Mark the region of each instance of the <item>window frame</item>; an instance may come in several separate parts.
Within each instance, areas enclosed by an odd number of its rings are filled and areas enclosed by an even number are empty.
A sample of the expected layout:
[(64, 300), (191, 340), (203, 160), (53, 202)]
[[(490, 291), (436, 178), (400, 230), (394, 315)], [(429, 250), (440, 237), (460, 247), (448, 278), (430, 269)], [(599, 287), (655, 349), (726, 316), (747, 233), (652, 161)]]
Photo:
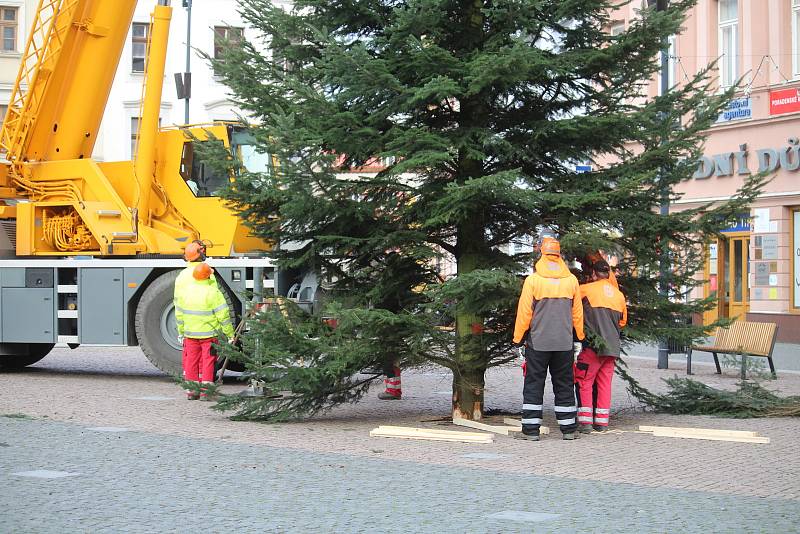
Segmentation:
[[(20, 6), (3, 4), (4, 5), (0, 5), (0, 53), (7, 54), (12, 54), (19, 53), (20, 31), (20, 17), (21, 11)], [(5, 28), (13, 28), (13, 47), (10, 49), (5, 49)], [(14, 21), (5, 20), (5, 10), (9, 10), (14, 12)]]
[[(244, 27), (238, 26), (226, 25), (224, 26), (215, 26), (212, 28), (213, 34), (213, 58), (216, 60), (222, 60), (223, 50), (223, 42), (227, 41), (233, 43), (241, 43), (244, 39)], [(231, 30), (237, 30), (238, 34), (237, 39), (232, 38)]]
[[(135, 74), (142, 74), (146, 71), (147, 63), (147, 52), (151, 31), (151, 24), (148, 22), (132, 22), (131, 27), (131, 72)], [(135, 44), (144, 44), (144, 54), (141, 56), (135, 56)], [(142, 26), (146, 29), (144, 37), (136, 36), (134, 29), (135, 26)], [(136, 60), (141, 60), (142, 67), (140, 71), (136, 69)]]
[(795, 219), (800, 217), (800, 207), (791, 207), (790, 212), (790, 269), (791, 273), (789, 303), (790, 301), (789, 312), (796, 314), (800, 314), (800, 299), (795, 300), (795, 287), (796, 281), (800, 275), (800, 269), (798, 269), (800, 250), (800, 233), (795, 230)]
[[(717, 19), (718, 29), (718, 57), (720, 58), (719, 67), (719, 80), (720, 90), (723, 91), (735, 84), (738, 78), (739, 64), (739, 39), (738, 35), (739, 7), (739, 0), (733, 0), (736, 6), (736, 17), (731, 19), (722, 20), (722, 12), (723, 0), (718, 0), (718, 15)], [(729, 31), (732, 38), (733, 59), (723, 58), (724, 35)], [(729, 62), (733, 72), (729, 72), (725, 64)]]

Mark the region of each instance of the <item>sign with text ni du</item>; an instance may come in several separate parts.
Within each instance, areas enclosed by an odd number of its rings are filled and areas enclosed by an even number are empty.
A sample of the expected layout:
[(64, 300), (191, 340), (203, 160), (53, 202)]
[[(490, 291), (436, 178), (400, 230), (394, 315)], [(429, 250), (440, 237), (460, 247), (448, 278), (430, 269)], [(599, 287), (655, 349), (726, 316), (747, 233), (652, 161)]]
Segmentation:
[(800, 111), (800, 89), (796, 88), (785, 89), (770, 91), (769, 95), (770, 103), (770, 115), (777, 115), (798, 112)]

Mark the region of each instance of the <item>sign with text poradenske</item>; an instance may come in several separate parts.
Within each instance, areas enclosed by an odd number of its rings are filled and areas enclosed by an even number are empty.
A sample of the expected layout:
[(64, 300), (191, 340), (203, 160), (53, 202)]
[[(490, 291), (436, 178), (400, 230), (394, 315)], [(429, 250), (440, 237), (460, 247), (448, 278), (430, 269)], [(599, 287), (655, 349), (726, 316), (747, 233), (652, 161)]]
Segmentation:
[(778, 115), (797, 112), (800, 112), (800, 89), (796, 88), (784, 89), (769, 91), (770, 115)]

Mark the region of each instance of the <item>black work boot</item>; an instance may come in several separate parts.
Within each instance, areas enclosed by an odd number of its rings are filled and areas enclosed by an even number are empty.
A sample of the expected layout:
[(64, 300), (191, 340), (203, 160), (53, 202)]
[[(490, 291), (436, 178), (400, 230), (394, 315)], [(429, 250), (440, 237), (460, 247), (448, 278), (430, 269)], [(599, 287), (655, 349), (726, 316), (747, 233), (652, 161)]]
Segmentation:
[(593, 428), (592, 424), (579, 424), (578, 427), (578, 432), (582, 434), (588, 434), (592, 432)]
[(567, 432), (563, 433), (562, 438), (564, 440), (575, 440), (579, 438), (580, 434), (579, 432)]
[(607, 426), (595, 425), (593, 427), (594, 431), (599, 432), (605, 432), (609, 429), (608, 428)]
[(536, 433), (527, 434), (521, 431), (509, 431), (509, 436), (515, 439), (534, 441), (540, 441), (540, 436), (538, 432)]

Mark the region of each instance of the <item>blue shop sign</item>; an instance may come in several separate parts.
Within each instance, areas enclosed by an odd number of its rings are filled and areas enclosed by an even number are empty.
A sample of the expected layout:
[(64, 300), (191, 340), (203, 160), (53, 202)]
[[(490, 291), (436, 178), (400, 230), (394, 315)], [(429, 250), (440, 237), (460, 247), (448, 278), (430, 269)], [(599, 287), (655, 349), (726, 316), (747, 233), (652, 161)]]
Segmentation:
[(743, 232), (747, 232), (751, 231), (751, 218), (749, 214), (740, 214), (737, 219), (733, 225), (728, 227), (721, 230), (724, 233)]
[(723, 123), (743, 119), (750, 119), (752, 116), (751, 97), (744, 97), (731, 100), (720, 114), (716, 122), (719, 123)]
[(593, 170), (591, 165), (576, 165), (575, 168), (576, 173), (587, 173), (592, 171)]

